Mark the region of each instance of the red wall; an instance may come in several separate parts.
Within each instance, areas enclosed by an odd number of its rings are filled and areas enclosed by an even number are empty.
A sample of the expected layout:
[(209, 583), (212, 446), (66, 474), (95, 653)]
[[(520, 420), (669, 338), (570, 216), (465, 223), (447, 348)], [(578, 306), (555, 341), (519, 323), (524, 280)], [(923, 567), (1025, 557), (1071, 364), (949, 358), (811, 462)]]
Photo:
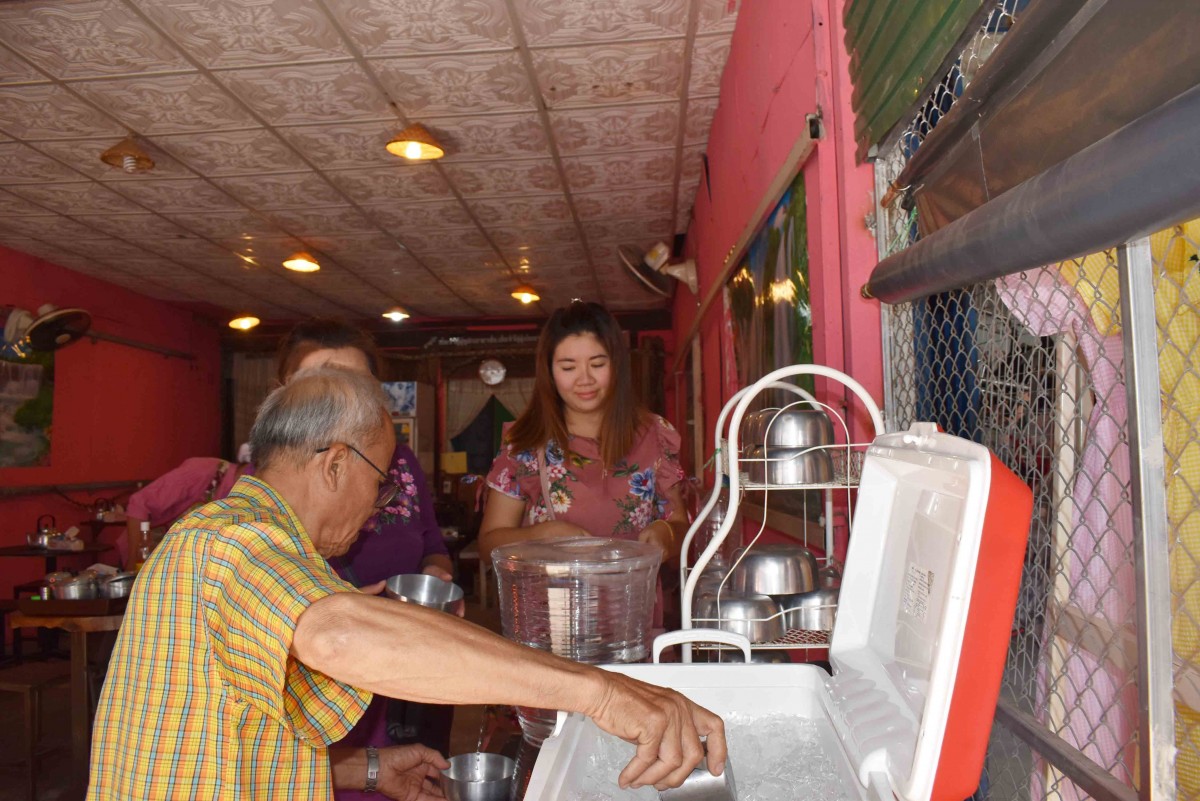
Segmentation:
[[(81, 340), (57, 352), (50, 466), (0, 469), (0, 488), (154, 478), (192, 455), (218, 455), (220, 436), (220, 342), (218, 325), (179, 307), (147, 297), (0, 246), (0, 304), (34, 310), (41, 304), (82, 307), (91, 313), (93, 330), (195, 354), (196, 361), (186, 361), (103, 341)], [(63, 529), (88, 517), (87, 511), (51, 493), (0, 499), (0, 545), (21, 544), (40, 514), (53, 514)], [(39, 559), (0, 558), (0, 597), (11, 597), (11, 585), (40, 577), (44, 569)], [(86, 504), (94, 497), (110, 497), (119, 490), (106, 490), (96, 494), (70, 493), (71, 497)], [(103, 534), (110, 541), (118, 531), (114, 526)]]

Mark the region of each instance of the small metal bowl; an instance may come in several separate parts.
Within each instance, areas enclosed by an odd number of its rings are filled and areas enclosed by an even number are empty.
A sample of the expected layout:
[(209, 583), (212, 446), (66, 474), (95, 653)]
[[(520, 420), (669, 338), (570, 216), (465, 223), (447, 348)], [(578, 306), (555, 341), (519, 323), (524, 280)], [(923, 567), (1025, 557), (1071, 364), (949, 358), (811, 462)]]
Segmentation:
[(461, 587), (426, 574), (401, 574), (389, 578), (386, 583), (385, 592), (388, 597), (442, 611), (457, 614), (464, 606), (464, 593)]
[(699, 598), (695, 604), (695, 619), (706, 621), (706, 625), (743, 635), (752, 642), (770, 642), (784, 636), (785, 628), (778, 604), (770, 596), (755, 594), (742, 594), (727, 592), (720, 596), (710, 595)]
[(450, 768), (442, 771), (442, 788), (448, 801), (508, 801), (515, 770), (515, 760), (501, 754), (476, 752), (454, 756), (449, 759)]
[(748, 477), (751, 482), (779, 486), (790, 486), (806, 484), (827, 484), (833, 482), (834, 474), (831, 453), (825, 448), (753, 448), (746, 459)]
[(755, 546), (744, 555), (734, 571), (727, 586), (739, 593), (757, 593), (765, 595), (792, 595), (815, 590), (818, 565), (815, 555), (802, 545), (787, 543), (773, 543)]
[(69, 600), (89, 600), (94, 599), (98, 596), (97, 582), (92, 574), (82, 574), (75, 577), (54, 582), (53, 587), (54, 599)]
[(780, 606), (785, 612), (784, 617), (787, 628), (811, 631), (832, 631), (836, 618), (838, 599), (838, 590), (824, 588), (796, 595), (776, 597)]
[(769, 448), (796, 448), (803, 449), (819, 446), (825, 446), (834, 444), (833, 424), (828, 415), (818, 410), (793, 408), (783, 410), (768, 416), (763, 424), (762, 437), (756, 444), (764, 445)]
[(111, 599), (125, 598), (129, 596), (136, 576), (134, 572), (125, 572), (112, 575), (99, 581), (99, 597)]

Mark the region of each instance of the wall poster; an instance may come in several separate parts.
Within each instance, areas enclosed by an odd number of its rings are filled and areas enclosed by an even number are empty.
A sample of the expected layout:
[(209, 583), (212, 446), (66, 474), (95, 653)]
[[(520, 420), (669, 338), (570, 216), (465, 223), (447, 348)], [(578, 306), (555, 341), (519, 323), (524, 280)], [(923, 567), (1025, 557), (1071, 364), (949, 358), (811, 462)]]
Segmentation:
[[(771, 371), (788, 365), (813, 362), (812, 310), (810, 300), (804, 178), (800, 172), (785, 192), (749, 245), (727, 284), (726, 298), (732, 323), (732, 339), (738, 387), (744, 387)], [(799, 383), (812, 391), (812, 376), (804, 376)]]
[(50, 466), (50, 441), (52, 425), (54, 385), (54, 352), (34, 352), (21, 359), (0, 355), (0, 468), (17, 467)]
[(399, 382), (382, 382), (381, 385), (387, 400), (388, 410), (394, 422), (402, 418), (415, 417), (417, 407), (417, 382)]

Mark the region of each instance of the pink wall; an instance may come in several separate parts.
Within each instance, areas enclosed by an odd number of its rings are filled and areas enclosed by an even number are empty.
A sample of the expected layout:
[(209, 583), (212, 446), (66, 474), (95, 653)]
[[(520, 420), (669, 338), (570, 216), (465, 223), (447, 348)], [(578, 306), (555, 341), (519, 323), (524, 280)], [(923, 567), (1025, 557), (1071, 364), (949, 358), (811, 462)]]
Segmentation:
[[(217, 324), (195, 316), (192, 312), (71, 271), (30, 256), (0, 247), (0, 303), (32, 310), (47, 302), (60, 307), (77, 306), (90, 310), (97, 331), (196, 354), (196, 361), (186, 361), (103, 341), (83, 340), (57, 352), (50, 466), (0, 469), (0, 488), (154, 478), (191, 455), (218, 455), (220, 432), (220, 342)], [(20, 544), (41, 513), (55, 514), (61, 529), (87, 518), (87, 512), (54, 494), (0, 498), (0, 545)], [(43, 565), (39, 560), (2, 558), (0, 562), (0, 597), (11, 597), (11, 585), (40, 577)], [(71, 492), (72, 498), (87, 503), (93, 496)], [(94, 497), (109, 497), (118, 490), (101, 491)], [(103, 535), (110, 540), (118, 531), (111, 527)]]
[[(726, 258), (747, 226), (760, 221), (750, 219), (807, 127), (806, 115), (821, 111), (827, 133), (802, 167), (807, 187), (810, 266), (815, 325), (814, 340), (816, 361), (847, 371), (882, 403), (882, 379), (878, 304), (861, 300), (857, 289), (877, 259), (866, 219), (873, 208), (873, 169), (854, 165), (849, 79), (840, 18), (843, 0), (757, 0), (742, 3), (708, 144), (709, 184), (701, 183), (687, 240), (687, 253), (698, 261), (702, 299), (719, 276)], [(711, 431), (722, 404), (737, 388), (727, 356), (730, 332), (724, 321), (724, 307), (719, 296), (706, 312), (699, 329), (703, 352), (705, 438), (711, 453)], [(675, 297), (674, 318), (680, 352), (690, 347), (686, 339), (697, 312), (696, 297), (682, 291)]]

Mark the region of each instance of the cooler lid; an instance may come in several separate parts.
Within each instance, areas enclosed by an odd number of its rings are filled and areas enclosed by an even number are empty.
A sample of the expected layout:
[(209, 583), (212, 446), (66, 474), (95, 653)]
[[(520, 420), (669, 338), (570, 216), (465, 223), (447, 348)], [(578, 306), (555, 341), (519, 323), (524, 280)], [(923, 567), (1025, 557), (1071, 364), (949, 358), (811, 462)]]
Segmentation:
[[(970, 618), (977, 613), (1001, 621), (1008, 603), (1007, 620), (1000, 623), (1001, 648), (994, 671), (997, 690), (1020, 573), (1018, 558), (1010, 605), (1003, 591), (999, 607), (975, 597), (976, 610), (971, 608), (987, 506), (1007, 501), (989, 497), (996, 472), (1003, 474), (1002, 489), (1013, 494), (1012, 474), (979, 444), (939, 432), (932, 423), (916, 423), (906, 432), (878, 436), (865, 456), (830, 652), (834, 675), (827, 681), (831, 718), (864, 785), (881, 782), (883, 773), (896, 796), (907, 801), (928, 801), (945, 782), (936, 775), (943, 760), (943, 748)], [(965, 765), (967, 783), (979, 781), (979, 766)], [(978, 580), (981, 586), (990, 581), (991, 561)], [(1022, 499), (1016, 499), (1014, 517), (1021, 515)], [(1028, 514), (1014, 526), (1029, 527)], [(1002, 580), (1009, 582), (1013, 571), (1005, 569)], [(973, 785), (956, 799), (970, 795)], [(1018, 546), (1024, 552), (1024, 535)]]

